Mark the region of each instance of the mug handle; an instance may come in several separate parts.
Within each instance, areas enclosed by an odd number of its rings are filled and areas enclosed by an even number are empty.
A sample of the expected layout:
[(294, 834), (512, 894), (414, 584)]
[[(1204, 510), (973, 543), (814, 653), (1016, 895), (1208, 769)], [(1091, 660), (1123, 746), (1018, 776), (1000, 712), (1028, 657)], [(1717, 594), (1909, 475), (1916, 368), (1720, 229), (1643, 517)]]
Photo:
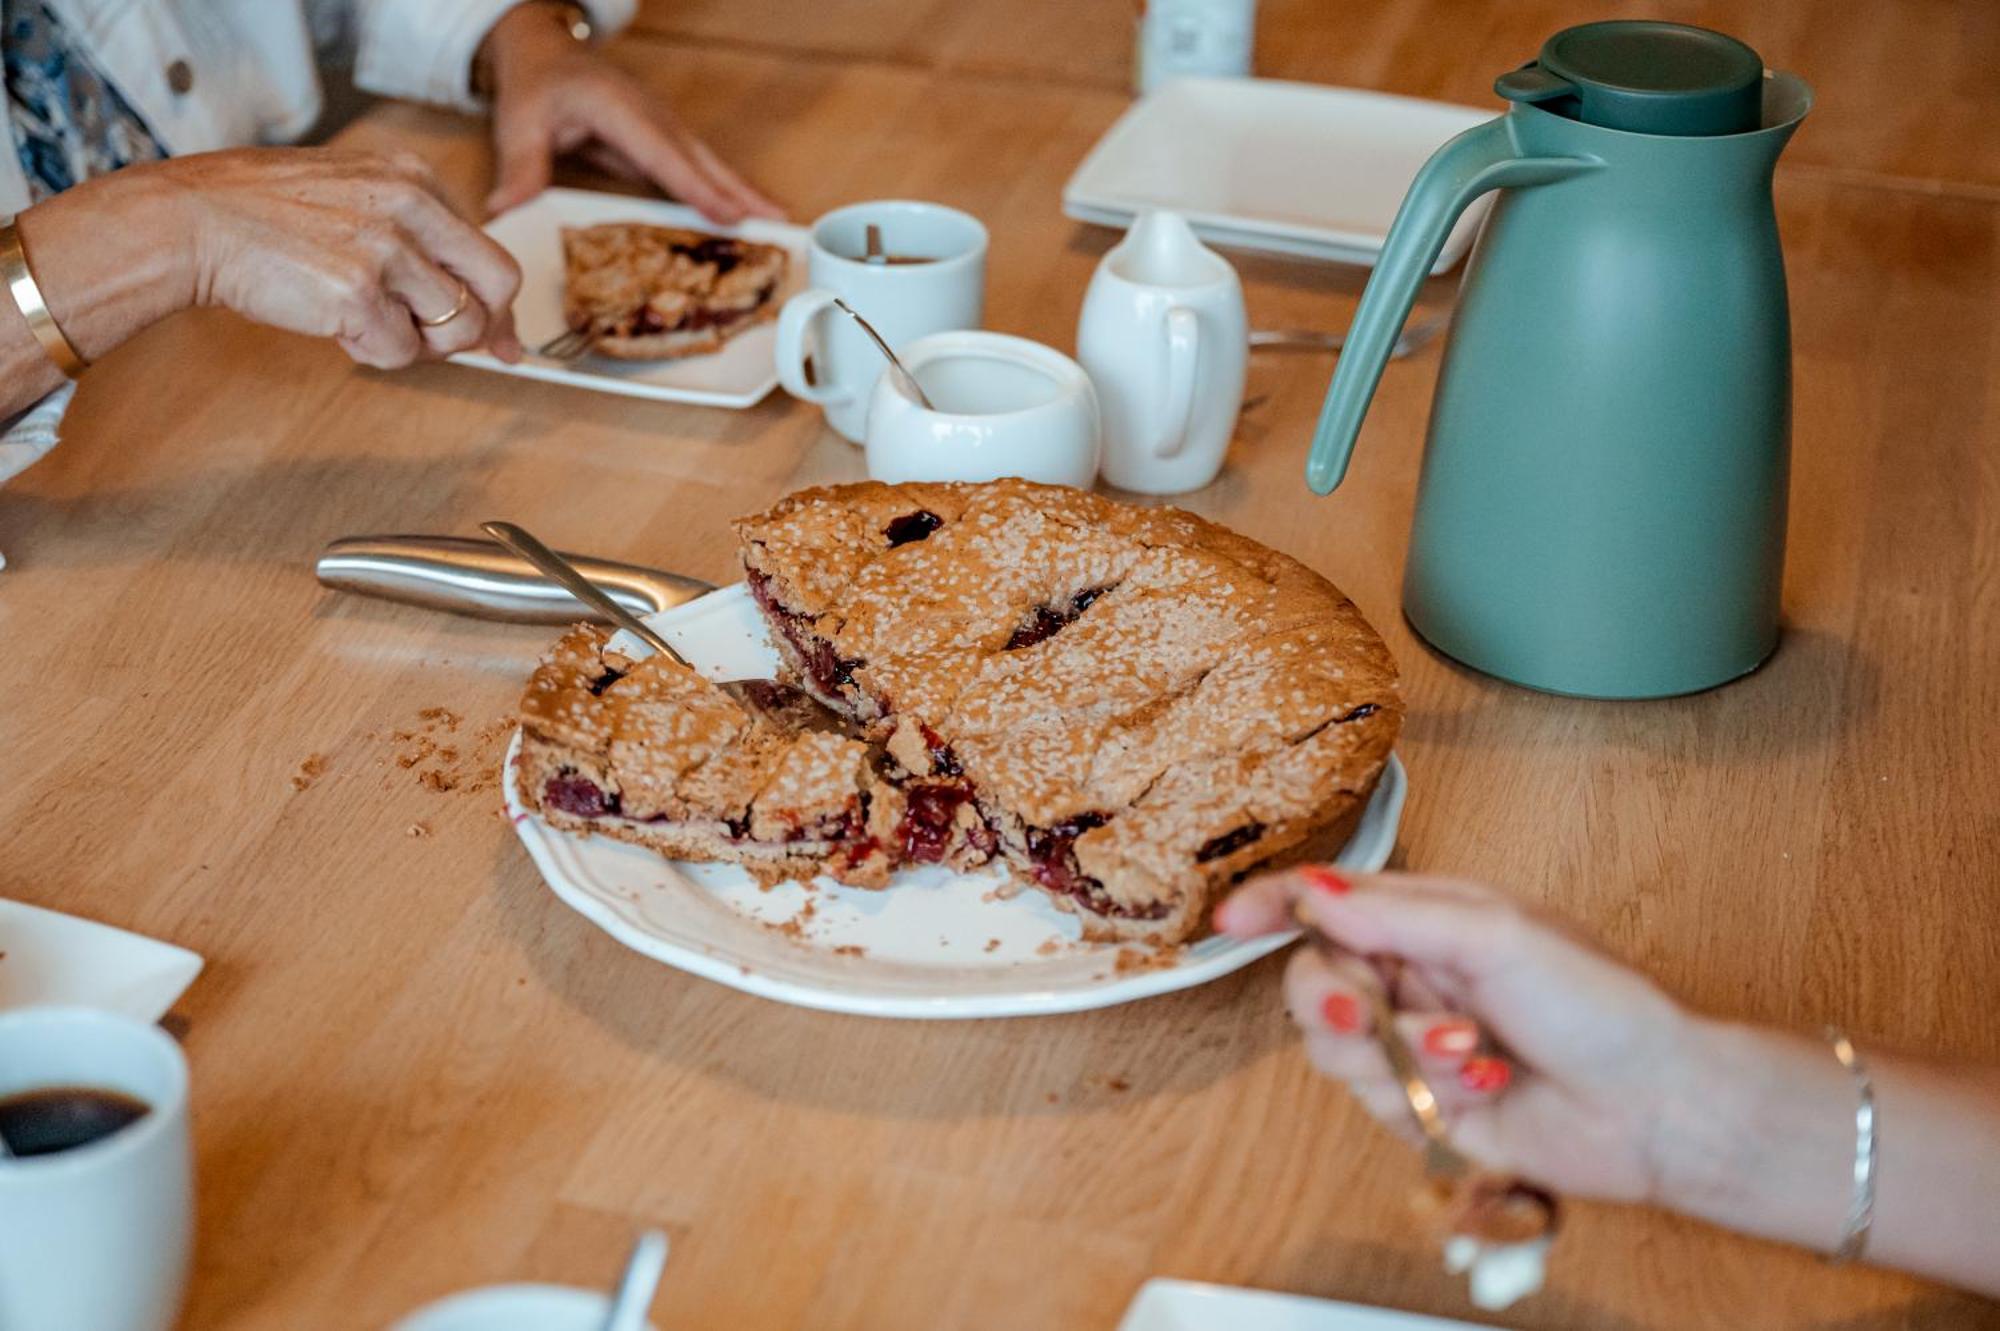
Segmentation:
[[(780, 382), (787, 392), (796, 398), (823, 406), (847, 402), (854, 396), (848, 391), (823, 384), (817, 386), (807, 381), (805, 370), (805, 335), (817, 317), (832, 306), (837, 293), (821, 288), (812, 288), (792, 296), (782, 308), (778, 323), (775, 358)], [(824, 364), (818, 367), (824, 376)]]
[(1175, 306), (1169, 309), (1165, 322), (1166, 335), (1165, 408), (1161, 432), (1151, 448), (1152, 457), (1166, 459), (1178, 455), (1187, 442), (1193, 404), (1199, 342), (1197, 316), (1191, 308)]

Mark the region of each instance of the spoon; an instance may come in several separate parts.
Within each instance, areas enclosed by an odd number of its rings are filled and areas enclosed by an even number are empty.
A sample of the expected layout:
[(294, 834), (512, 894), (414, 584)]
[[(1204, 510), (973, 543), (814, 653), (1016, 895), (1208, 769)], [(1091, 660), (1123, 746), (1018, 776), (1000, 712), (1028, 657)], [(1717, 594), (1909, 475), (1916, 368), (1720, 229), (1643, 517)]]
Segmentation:
[[(576, 566), (518, 525), (501, 521), (488, 521), (481, 525), (488, 534), (619, 627), (635, 635), (657, 651), (690, 670), (695, 668), (660, 634), (581, 573)], [(716, 686), (752, 715), (788, 732), (819, 731), (854, 736), (857, 728), (809, 695), (772, 680), (751, 679), (718, 682)]]
[(900, 388), (927, 410), (937, 410), (916, 380), (870, 323), (847, 304), (843, 299), (836, 297), (832, 303), (854, 320), (888, 360), (891, 372)]
[[(1530, 1241), (1554, 1231), (1559, 1211), (1555, 1197), (1519, 1179), (1485, 1170), (1453, 1146), (1437, 1097), (1396, 1024), (1396, 1009), (1385, 981), (1364, 985), (1370, 1010), (1372, 1033), (1408, 1103), (1424, 1141), (1424, 1171), (1437, 1194), (1455, 1214), (1451, 1218), (1457, 1233), (1505, 1246)], [(1327, 958), (1337, 960), (1355, 955), (1312, 923), (1302, 902), (1295, 910), (1295, 919), (1314, 948)]]
[(864, 261), (871, 265), (886, 265), (887, 257), (884, 251), (880, 226), (870, 223), (865, 227), (865, 250)]
[(607, 1315), (601, 1326), (601, 1331), (642, 1331), (648, 1310), (654, 1298), (669, 1252), (669, 1240), (662, 1231), (654, 1229), (643, 1232), (635, 1242)]

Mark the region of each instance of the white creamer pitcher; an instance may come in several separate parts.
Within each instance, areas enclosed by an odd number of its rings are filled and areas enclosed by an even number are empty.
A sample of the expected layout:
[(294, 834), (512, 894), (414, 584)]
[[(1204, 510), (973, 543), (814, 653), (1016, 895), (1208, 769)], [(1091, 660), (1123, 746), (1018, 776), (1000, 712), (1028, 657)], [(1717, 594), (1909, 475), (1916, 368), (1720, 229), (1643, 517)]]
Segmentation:
[(1102, 478), (1121, 489), (1152, 494), (1180, 493), (1205, 487), (1221, 469), (1241, 404), (1247, 356), (1247, 326), (1241, 285), (1231, 265), (1199, 240), (1183, 218), (1172, 212), (1147, 212), (1099, 264), (1085, 298), (1077, 336), (1077, 356), (1095, 385), (1102, 415)]

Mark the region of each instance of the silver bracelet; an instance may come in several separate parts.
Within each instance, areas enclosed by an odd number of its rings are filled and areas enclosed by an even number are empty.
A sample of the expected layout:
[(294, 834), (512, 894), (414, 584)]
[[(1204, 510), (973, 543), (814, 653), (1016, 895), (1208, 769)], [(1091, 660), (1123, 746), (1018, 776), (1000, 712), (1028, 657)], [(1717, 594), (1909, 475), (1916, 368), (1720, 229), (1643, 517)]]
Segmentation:
[(1873, 1084), (1866, 1067), (1846, 1034), (1838, 1028), (1828, 1026), (1824, 1032), (1835, 1056), (1854, 1079), (1858, 1092), (1856, 1115), (1856, 1144), (1853, 1171), (1853, 1192), (1840, 1242), (1827, 1259), (1836, 1266), (1858, 1259), (1866, 1244), (1873, 1222), (1875, 1199), (1876, 1135), (1875, 1128), (1876, 1112)]

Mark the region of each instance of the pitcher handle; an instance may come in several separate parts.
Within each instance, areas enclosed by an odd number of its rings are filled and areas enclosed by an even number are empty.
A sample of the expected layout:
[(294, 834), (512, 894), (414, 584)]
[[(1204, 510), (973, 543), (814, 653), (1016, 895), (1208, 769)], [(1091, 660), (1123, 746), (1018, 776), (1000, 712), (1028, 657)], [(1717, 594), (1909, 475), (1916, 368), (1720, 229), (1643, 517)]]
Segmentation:
[(1337, 487), (1345, 475), (1357, 434), (1398, 334), (1453, 225), (1473, 200), (1490, 190), (1558, 181), (1602, 165), (1592, 157), (1524, 157), (1514, 142), (1510, 115), (1503, 115), (1459, 134), (1438, 150), (1419, 172), (1398, 212), (1351, 323), (1318, 422), (1307, 464), (1307, 481), (1314, 493), (1325, 494)]
[(1155, 458), (1165, 459), (1176, 457), (1186, 445), (1192, 413), (1197, 372), (1199, 325), (1195, 311), (1182, 305), (1169, 308), (1165, 322), (1165, 408), (1160, 432), (1150, 451)]

